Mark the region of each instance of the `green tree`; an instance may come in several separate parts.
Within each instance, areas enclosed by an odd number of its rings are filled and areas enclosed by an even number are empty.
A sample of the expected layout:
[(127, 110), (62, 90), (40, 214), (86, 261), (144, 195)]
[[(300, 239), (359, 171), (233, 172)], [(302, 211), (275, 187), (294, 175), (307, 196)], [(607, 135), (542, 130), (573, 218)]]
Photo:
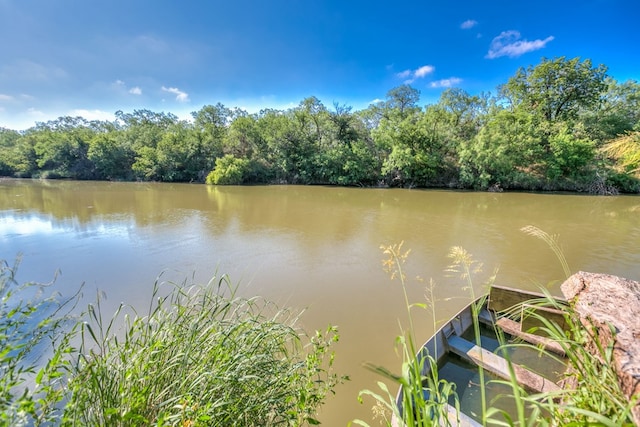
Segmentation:
[(551, 155), (547, 163), (547, 168), (546, 175), (549, 180), (556, 180), (562, 178), (574, 180), (589, 176), (588, 171), (589, 166), (593, 167), (596, 150), (596, 143), (588, 137), (585, 132), (580, 132), (575, 126), (572, 130), (564, 124), (558, 131), (554, 132), (550, 138), (550, 143)]
[(581, 119), (585, 124), (589, 133), (593, 139), (597, 141), (600, 146), (615, 138), (633, 130), (640, 130), (640, 85), (637, 81), (629, 80), (622, 84), (611, 78), (606, 79), (607, 89), (603, 95), (601, 104), (596, 108), (582, 110)]
[(460, 178), (463, 185), (483, 189), (495, 186), (506, 188), (537, 189), (541, 186), (543, 174), (540, 170), (543, 166), (541, 162), (544, 154), (534, 117), (520, 110), (514, 112), (503, 110), (493, 113), (475, 138), (459, 148), (460, 166)]
[(8, 166), (13, 170), (13, 176), (20, 177), (30, 177), (37, 173), (38, 168), (37, 161), (37, 156), (35, 150), (36, 139), (32, 129), (26, 131), (15, 142), (12, 149), (3, 154)]
[(136, 157), (132, 167), (134, 174), (137, 178), (147, 180), (157, 180), (161, 179), (162, 167), (158, 162), (161, 158), (158, 154), (157, 147), (167, 131), (178, 122), (178, 118), (174, 115), (169, 113), (158, 113), (147, 110), (134, 110), (134, 113), (124, 113), (120, 111), (115, 112), (118, 124), (121, 125), (124, 131), (125, 145), (131, 147), (135, 153)]
[(317, 173), (321, 182), (330, 184), (347, 185), (370, 185), (378, 182), (380, 166), (377, 153), (369, 132), (360, 119), (351, 113), (351, 107), (334, 103), (334, 111), (329, 112), (328, 134), (325, 143), (318, 154), (316, 160)]
[(266, 146), (266, 163), (273, 173), (275, 181), (283, 183), (311, 183), (313, 167), (317, 151), (317, 147), (309, 137), (308, 119), (301, 113), (296, 114), (296, 110), (282, 111), (269, 109), (259, 112), (257, 123), (259, 133)]
[(19, 132), (0, 127), (0, 176), (13, 176), (17, 171), (18, 162), (16, 150), (17, 142), (21, 136)]
[(539, 65), (519, 69), (514, 77), (510, 78), (507, 83), (500, 87), (500, 94), (507, 99), (513, 108), (522, 108), (537, 115), (548, 121), (575, 119), (581, 110), (593, 108), (599, 104), (601, 96), (606, 89), (607, 66), (601, 65), (594, 67), (590, 59), (582, 61), (578, 58), (568, 59), (562, 57), (550, 60), (544, 57)]
[(450, 128), (447, 114), (439, 106), (431, 105), (423, 112), (417, 112), (398, 123), (391, 121), (384, 121), (381, 127), (382, 134), (377, 133), (383, 144), (391, 146), (391, 152), (382, 165), (382, 173), (387, 176), (391, 183), (402, 185), (432, 186), (444, 184), (451, 180), (449, 152)]
[(225, 151), (227, 154), (231, 154), (237, 157), (251, 158), (255, 155), (257, 156), (265, 154), (265, 147), (258, 128), (256, 115), (247, 115), (237, 116), (229, 126)]
[(94, 175), (94, 167), (88, 156), (89, 141), (93, 138), (96, 132), (87, 121), (80, 117), (70, 117), (66, 116), (44, 123), (39, 123), (30, 135), (35, 139), (34, 147), (38, 167), (42, 170), (51, 172), (53, 176), (58, 176), (79, 179), (92, 179)]
[(222, 104), (218, 103), (215, 105), (206, 105), (196, 112), (191, 113), (194, 120), (194, 127), (196, 131), (200, 133), (199, 140), (202, 148), (206, 153), (207, 156), (213, 159), (223, 156), (224, 152), (224, 148), (229, 126), (233, 112)]
[(387, 112), (386, 118), (390, 112), (392, 114), (398, 114), (402, 120), (420, 109), (417, 105), (420, 98), (420, 91), (406, 84), (393, 88), (387, 92), (384, 107)]
[(305, 135), (309, 142), (314, 144), (319, 147), (325, 143), (326, 135), (328, 126), (329, 114), (326, 108), (320, 100), (314, 96), (303, 99), (300, 103), (298, 107), (293, 110), (293, 114), (300, 128), (300, 132)]
[(476, 136), (480, 128), (484, 125), (491, 108), (492, 100), (488, 93), (482, 93), (479, 95), (471, 95), (462, 89), (454, 88), (444, 90), (437, 105), (450, 115), (450, 125), (453, 136), (460, 140), (468, 140)]
[(135, 153), (131, 146), (127, 143), (124, 133), (118, 130), (112, 130), (111, 132), (98, 134), (89, 141), (89, 146), (87, 154), (88, 158), (94, 164), (97, 178), (111, 180), (124, 180), (131, 179), (132, 175), (132, 165), (135, 159)]

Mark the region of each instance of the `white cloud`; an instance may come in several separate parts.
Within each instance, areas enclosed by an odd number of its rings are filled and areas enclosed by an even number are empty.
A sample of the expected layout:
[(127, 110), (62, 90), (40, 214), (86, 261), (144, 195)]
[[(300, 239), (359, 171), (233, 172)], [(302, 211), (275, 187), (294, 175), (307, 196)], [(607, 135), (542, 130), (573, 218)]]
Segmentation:
[(478, 23), (477, 21), (473, 20), (465, 20), (460, 26), (461, 29), (470, 29), (477, 25)]
[(0, 93), (0, 102), (9, 102), (14, 100), (14, 98), (12, 96), (3, 94)]
[(462, 82), (462, 79), (455, 77), (450, 77), (452, 78), (438, 80), (438, 81), (431, 82), (430, 87), (435, 88), (448, 88), (457, 85)]
[(431, 73), (435, 70), (435, 67), (434, 67), (430, 65), (426, 65), (419, 68), (415, 71), (414, 76), (417, 78), (421, 78)]
[(87, 120), (113, 121), (115, 118), (114, 114), (104, 111), (100, 110), (74, 109), (67, 114), (72, 117), (80, 116)]
[(131, 88), (128, 88), (126, 83), (123, 81), (118, 79), (112, 83), (112, 87), (116, 90), (122, 92), (126, 91), (130, 94), (135, 95), (140, 95), (142, 94), (142, 90), (139, 86), (135, 86)]
[(423, 78), (429, 74), (433, 73), (435, 71), (435, 67), (431, 65), (425, 65), (413, 70), (406, 70), (396, 74), (397, 77), (407, 80), (404, 81), (405, 84), (409, 84), (413, 83), (416, 79)]
[(176, 95), (176, 101), (183, 103), (189, 101), (189, 97), (187, 93), (182, 91), (177, 88), (175, 88), (162, 86), (162, 91), (168, 92)]
[(511, 30), (502, 32), (499, 36), (495, 37), (492, 41), (488, 52), (485, 58), (492, 59), (504, 56), (512, 57), (518, 57), (525, 53), (544, 48), (546, 44), (553, 40), (554, 36), (550, 36), (541, 41), (540, 39), (531, 41), (525, 40), (520, 40), (521, 36), (518, 31)]

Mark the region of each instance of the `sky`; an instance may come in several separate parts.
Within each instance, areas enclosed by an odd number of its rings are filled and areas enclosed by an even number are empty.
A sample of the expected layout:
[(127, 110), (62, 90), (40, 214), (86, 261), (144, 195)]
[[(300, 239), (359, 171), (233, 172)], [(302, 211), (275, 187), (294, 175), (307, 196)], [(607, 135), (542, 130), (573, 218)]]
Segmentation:
[(316, 96), (331, 110), (335, 102), (359, 110), (383, 98), (390, 89), (406, 83), (421, 91), (420, 105), (435, 103), (444, 89), (454, 87), (472, 94), (495, 91), (521, 68), (538, 65), (542, 58), (577, 57), (608, 66), (608, 75), (621, 82), (630, 79), (640, 81), (640, 2), (636, 0), (538, 0), (534, 2), (475, 0), (446, 1), (308, 0), (0, 0), (0, 127), (21, 130), (63, 116), (81, 116), (89, 120), (113, 120), (115, 111), (131, 112), (140, 109), (171, 113), (185, 119), (206, 105), (220, 103), (254, 112), (264, 108), (288, 109), (297, 106), (305, 97)]

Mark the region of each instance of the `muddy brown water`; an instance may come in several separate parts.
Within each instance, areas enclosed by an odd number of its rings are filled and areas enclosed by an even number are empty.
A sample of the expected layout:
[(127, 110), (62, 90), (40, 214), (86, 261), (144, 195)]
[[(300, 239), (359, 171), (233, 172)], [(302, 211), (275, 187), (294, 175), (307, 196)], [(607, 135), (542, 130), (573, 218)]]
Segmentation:
[[(451, 262), (447, 255), (453, 246), (463, 247), (484, 266), (473, 279), (476, 294), (482, 291), (482, 283), (497, 270), (496, 283), (533, 290), (544, 285), (556, 293), (564, 276), (561, 264), (545, 243), (519, 230), (531, 224), (557, 237), (572, 272), (579, 270), (606, 273), (640, 281), (640, 196), (603, 197), (562, 194), (490, 193), (425, 190), (339, 188), (312, 186), (221, 187), (190, 184), (128, 183), (58, 181), (0, 180), (0, 258), (11, 262), (21, 253), (19, 280), (50, 281), (59, 270), (54, 286), (64, 295), (71, 295), (83, 282), (85, 299), (90, 303), (98, 289), (106, 294), (105, 310), (113, 310), (122, 301), (135, 306), (146, 306), (155, 279), (179, 282), (189, 277), (204, 283), (217, 274), (228, 274), (243, 296), (260, 295), (282, 306), (304, 311), (301, 325), (308, 331), (336, 324), (341, 338), (336, 347), (336, 370), (351, 377), (321, 409), (320, 419), (326, 426), (344, 426), (357, 417), (372, 422), (371, 399), (358, 404), (358, 392), (366, 388), (377, 390), (378, 377), (361, 366), (369, 361), (398, 372), (400, 361), (394, 350), (395, 338), (408, 323), (400, 282), (392, 281), (383, 270), (381, 246), (404, 242), (404, 249), (412, 249), (405, 266), (410, 300), (425, 303), (426, 287), (433, 278), (436, 319), (443, 322), (472, 298), (462, 279), (444, 271)], [(433, 331), (432, 315), (417, 307), (413, 312), (418, 342), (424, 341)]]

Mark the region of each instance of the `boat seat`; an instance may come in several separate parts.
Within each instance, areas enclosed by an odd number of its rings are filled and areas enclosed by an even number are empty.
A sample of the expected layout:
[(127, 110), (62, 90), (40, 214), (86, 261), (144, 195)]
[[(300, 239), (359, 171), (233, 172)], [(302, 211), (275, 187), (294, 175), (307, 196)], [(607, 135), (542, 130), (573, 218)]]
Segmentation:
[[(507, 360), (502, 357), (482, 348), (471, 342), (456, 335), (454, 335), (448, 338), (448, 344), (451, 351), (466, 360), (494, 374), (503, 379), (510, 380), (511, 374)], [(552, 381), (513, 362), (511, 365), (514, 371), (517, 382), (526, 390), (537, 393), (556, 392), (561, 390), (559, 386)]]

